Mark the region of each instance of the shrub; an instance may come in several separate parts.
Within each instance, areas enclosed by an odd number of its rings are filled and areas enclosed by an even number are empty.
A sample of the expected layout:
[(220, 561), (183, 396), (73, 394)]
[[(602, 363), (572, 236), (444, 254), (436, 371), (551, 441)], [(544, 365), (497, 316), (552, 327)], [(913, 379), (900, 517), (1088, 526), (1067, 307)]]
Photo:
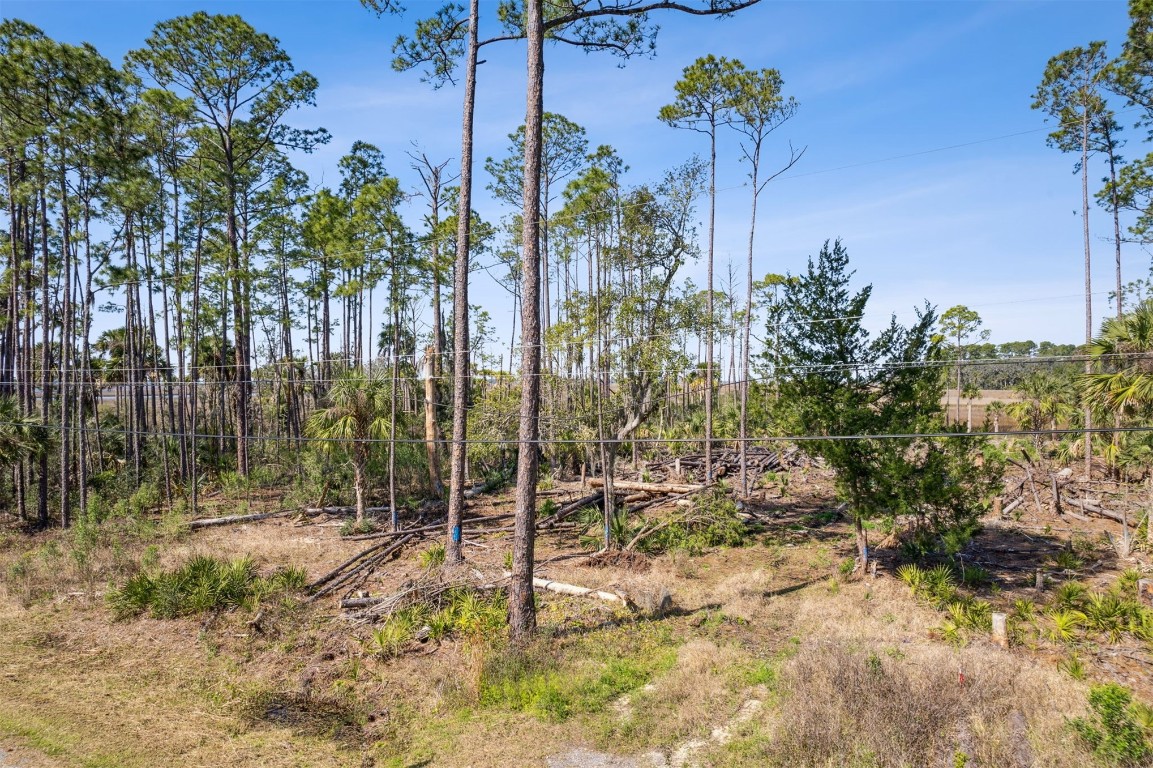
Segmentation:
[(667, 525), (642, 543), (642, 549), (650, 554), (674, 550), (683, 550), (695, 555), (709, 548), (721, 546), (738, 547), (744, 545), (747, 534), (744, 522), (739, 515), (736, 504), (726, 490), (718, 487), (700, 495), (696, 501), (691, 514)]
[(279, 570), (267, 578), (259, 577), (253, 559), (247, 557), (228, 562), (204, 555), (197, 555), (172, 571), (152, 573), (142, 572), (130, 578), (121, 586), (110, 589), (105, 599), (117, 620), (133, 618), (149, 611), (154, 618), (174, 618), (212, 611), (230, 609), (274, 594), (302, 589), (308, 577), (302, 568), (287, 568)]
[(430, 570), (443, 566), (446, 556), (446, 552), (444, 544), (440, 543), (420, 552), (418, 556), (418, 561), (423, 569)]
[(1077, 718), (1071, 721), (1072, 726), (1081, 738), (1106, 765), (1127, 767), (1147, 766), (1153, 757), (1153, 745), (1137, 721), (1130, 692), (1122, 686), (1112, 683), (1091, 687), (1089, 703), (1094, 715), (1090, 718)]

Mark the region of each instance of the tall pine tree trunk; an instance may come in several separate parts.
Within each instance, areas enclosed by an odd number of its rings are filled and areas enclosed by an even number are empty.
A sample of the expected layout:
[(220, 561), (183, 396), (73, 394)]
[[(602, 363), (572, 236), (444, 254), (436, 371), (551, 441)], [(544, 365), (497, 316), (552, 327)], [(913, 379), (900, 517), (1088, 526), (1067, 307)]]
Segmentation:
[(525, 155), (523, 202), (523, 274), (522, 307), (521, 404), (518, 437), (518, 460), (513, 550), (513, 570), (509, 588), (510, 636), (514, 643), (524, 643), (536, 632), (536, 617), (533, 586), (536, 504), (536, 487), (539, 463), (540, 372), (541, 368), (540, 281), (541, 262), (539, 249), (540, 205), (539, 195), (541, 164), (544, 64), (543, 49), (543, 0), (526, 0), (527, 71), (525, 135), (524, 143)]
[(460, 190), (458, 202), (457, 239), (454, 272), (454, 292), (453, 419), (446, 552), (446, 561), (452, 565), (462, 561), (461, 543), (466, 467), (467, 414), (469, 379), (469, 329), (468, 294), (473, 156), (473, 133), (478, 41), (479, 0), (470, 0), (470, 14), (462, 127)]

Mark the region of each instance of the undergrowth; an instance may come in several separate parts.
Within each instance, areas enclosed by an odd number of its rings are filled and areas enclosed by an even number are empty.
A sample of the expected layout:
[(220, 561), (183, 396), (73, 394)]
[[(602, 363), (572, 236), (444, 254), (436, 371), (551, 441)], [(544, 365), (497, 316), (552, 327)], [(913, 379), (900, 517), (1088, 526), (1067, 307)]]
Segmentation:
[[(1017, 644), (1046, 639), (1056, 644), (1073, 644), (1083, 639), (1116, 644), (1128, 636), (1140, 642), (1153, 643), (1153, 611), (1136, 601), (1136, 583), (1141, 574), (1129, 569), (1106, 591), (1093, 591), (1080, 582), (1065, 582), (1053, 590), (1049, 605), (1041, 608), (1028, 599), (1017, 599), (1008, 613), (1008, 629), (1010, 640)], [(944, 563), (927, 569), (908, 563), (898, 568), (897, 575), (916, 595), (947, 615), (938, 631), (950, 642), (963, 642), (967, 631), (989, 632), (992, 607), (988, 602), (961, 592), (959, 581), (974, 586), (984, 583), (984, 579), (973, 579), (971, 566), (953, 567)]]
[(389, 658), (398, 656), (419, 639), (441, 641), (453, 635), (473, 640), (503, 636), (506, 630), (508, 608), (506, 595), (502, 590), (487, 594), (463, 587), (446, 590), (431, 603), (423, 602), (407, 607), (388, 616), (380, 627), (374, 630), (368, 642), (368, 650), (374, 657)]
[(1129, 691), (1120, 685), (1109, 683), (1092, 687), (1089, 696), (1089, 704), (1093, 714), (1088, 718), (1076, 718), (1070, 723), (1080, 737), (1104, 765), (1122, 768), (1139, 768), (1153, 763), (1153, 714), (1149, 707), (1134, 702)]
[[(629, 519), (623, 507), (609, 521), (609, 540), (618, 546), (624, 546), (637, 538), (636, 549), (649, 554), (681, 551), (697, 556), (714, 547), (740, 547), (747, 541), (748, 531), (729, 492), (720, 486), (699, 494), (689, 511), (677, 512), (666, 518), (648, 520), (641, 518)], [(598, 548), (604, 543), (604, 522), (602, 513), (595, 508), (589, 508), (578, 518), (586, 532), (579, 540), (584, 548)]]
[(259, 576), (254, 560), (247, 557), (227, 562), (205, 555), (197, 555), (171, 571), (142, 572), (131, 577), (120, 586), (111, 588), (106, 595), (106, 602), (117, 620), (125, 620), (139, 616), (146, 612), (156, 618), (167, 619), (258, 604), (262, 599), (281, 593), (303, 589), (308, 580), (305, 571), (299, 568), (281, 568), (268, 577)]

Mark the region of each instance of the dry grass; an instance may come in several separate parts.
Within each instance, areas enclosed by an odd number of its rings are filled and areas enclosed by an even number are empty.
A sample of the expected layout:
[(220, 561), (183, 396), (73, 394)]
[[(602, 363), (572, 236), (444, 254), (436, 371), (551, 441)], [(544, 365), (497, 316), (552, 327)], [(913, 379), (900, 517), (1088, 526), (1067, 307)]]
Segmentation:
[(779, 703), (745, 726), (730, 745), (714, 751), (713, 764), (828, 768), (844, 766), (884, 768), (969, 766), (1079, 768), (1092, 763), (1067, 724), (1067, 718), (1085, 714), (1086, 688), (1050, 666), (978, 641), (958, 649), (931, 640), (930, 629), (941, 620), (939, 614), (914, 601), (898, 583), (880, 580), (850, 584), (834, 592), (818, 587), (807, 590), (804, 598), (790, 602), (795, 652), (784, 647), (773, 693)]
[[(853, 583), (829, 582), (849, 544), (847, 531), (828, 525), (817, 541), (785, 539), (785, 523), (772, 542), (690, 558), (679, 552), (655, 558), (647, 574), (616, 567), (588, 568), (578, 559), (557, 560), (542, 570), (552, 578), (588, 587), (671, 590), (677, 607), (668, 615), (635, 619), (602, 601), (540, 595), (544, 679), (574, 703), (567, 719), (545, 717), (531, 709), (485, 705), (480, 695), (495, 647), (478, 641), (448, 641), (431, 653), (384, 660), (369, 654), (370, 629), (331, 620), (332, 606), (268, 609), (259, 628), (246, 613), (225, 614), (210, 622), (141, 620), (112, 625), (99, 597), (109, 580), (151, 561), (168, 568), (199, 552), (226, 559), (253, 554), (263, 568), (304, 564), (315, 578), (366, 545), (339, 540), (335, 527), (301, 526), (281, 517), (257, 524), (163, 536), (113, 538), (87, 552), (90, 570), (78, 569), (69, 534), (59, 532), (0, 540), (0, 569), (8, 602), (0, 602), (0, 735), (69, 764), (104, 765), (324, 766), (358, 765), (368, 757), (381, 766), (537, 765), (572, 746), (597, 744), (614, 753), (657, 749), (667, 755), (727, 724), (750, 698), (765, 702), (762, 711), (735, 728), (729, 744), (710, 742), (692, 757), (707, 765), (952, 767), (957, 753), (969, 756), (967, 766), (1082, 768), (1090, 764), (1064, 719), (1085, 713), (1085, 687), (1022, 648), (1006, 653), (977, 640), (958, 650), (933, 639), (942, 615), (912, 598), (906, 587), (890, 577)], [(364, 586), (375, 594), (387, 593), (422, 571), (414, 551), (408, 551)], [(500, 569), (507, 541), (489, 538), (468, 553), (473, 566)], [(571, 552), (566, 541), (548, 536), (539, 550), (541, 559)], [(30, 555), (36, 567), (20, 581), (9, 578), (11, 565)], [(611, 678), (635, 667), (647, 675), (628, 687)]]
[(767, 596), (774, 584), (774, 576), (761, 568), (750, 572), (741, 572), (728, 577), (719, 583), (714, 592), (716, 602), (720, 603), (722, 613), (746, 622), (751, 622), (763, 615), (767, 602)]
[[(236, 671), (231, 662), (196, 645), (198, 623), (140, 621), (101, 631), (102, 619), (82, 609), (31, 612), (7, 607), (0, 609), (0, 667), (4, 672), (0, 677), (0, 733), (70, 765), (148, 767), (161, 765), (278, 766), (341, 766), (349, 763), (349, 756), (328, 739), (295, 734), (290, 727), (249, 728), (232, 710), (244, 688), (230, 676)], [(278, 746), (286, 741), (294, 743), (291, 752)]]
[(935, 645), (906, 650), (850, 648), (838, 645), (808, 645), (782, 671), (782, 701), (763, 752), (768, 763), (793, 766), (872, 765), (882, 768), (909, 766), (951, 765), (963, 754), (970, 764), (1008, 768), (1038, 765), (1057, 767), (1084, 765), (1087, 757), (1078, 747), (1072, 734), (1065, 726), (1065, 717), (1082, 713), (1084, 693), (1049, 670), (1041, 670), (992, 650), (972, 649), (957, 651)]
[(626, 705), (619, 707), (605, 727), (604, 743), (619, 746), (623, 743), (635, 746), (652, 746), (669, 749), (680, 742), (706, 735), (718, 722), (718, 718), (735, 713), (740, 703), (740, 681), (734, 677), (734, 671), (748, 660), (748, 655), (732, 645), (719, 645), (709, 640), (695, 639), (687, 642), (678, 649), (674, 667), (629, 698)]

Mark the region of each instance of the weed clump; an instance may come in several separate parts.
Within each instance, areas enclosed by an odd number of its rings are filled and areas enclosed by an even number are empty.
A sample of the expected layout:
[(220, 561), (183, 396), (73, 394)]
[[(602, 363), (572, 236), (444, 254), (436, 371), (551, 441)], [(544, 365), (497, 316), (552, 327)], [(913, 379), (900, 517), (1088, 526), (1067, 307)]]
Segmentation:
[(172, 571), (142, 572), (130, 578), (122, 585), (109, 590), (105, 600), (118, 621), (134, 618), (147, 612), (154, 617), (168, 619), (239, 607), (278, 593), (303, 589), (308, 580), (305, 571), (299, 568), (283, 568), (266, 578), (259, 575), (253, 560), (247, 557), (228, 562), (204, 555), (198, 555)]
[(454, 635), (472, 639), (494, 636), (502, 632), (507, 622), (507, 596), (501, 591), (488, 595), (464, 587), (455, 587), (440, 593), (432, 602), (415, 602), (390, 614), (380, 626), (374, 630), (368, 641), (368, 652), (383, 659), (397, 657), (416, 642), (424, 639), (439, 641)]

